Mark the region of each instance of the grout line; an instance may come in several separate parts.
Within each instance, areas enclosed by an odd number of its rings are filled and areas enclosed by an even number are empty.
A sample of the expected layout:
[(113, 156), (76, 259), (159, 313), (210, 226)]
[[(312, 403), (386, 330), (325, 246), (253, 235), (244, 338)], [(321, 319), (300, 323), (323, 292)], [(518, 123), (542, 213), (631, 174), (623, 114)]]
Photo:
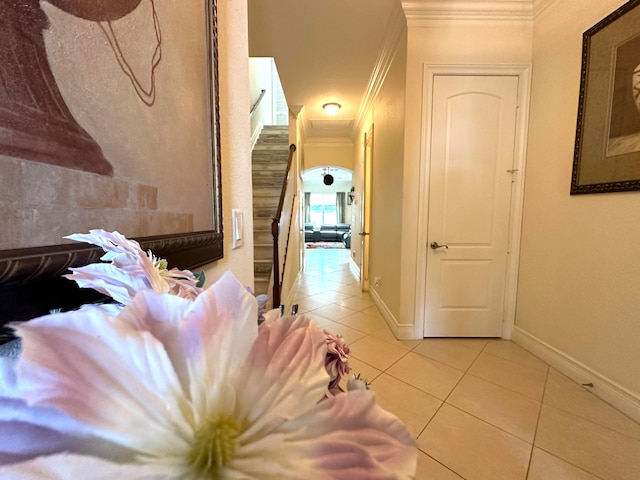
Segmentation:
[(425, 452), (418, 447), (418, 450), (424, 454), (450, 472), (458, 477), (463, 480), (467, 480), (468, 479), (464, 477), (459, 473), (455, 471), (448, 466), (438, 460), (426, 452)]
[(544, 398), (546, 393), (548, 380), (549, 380), (549, 368), (547, 368), (542, 396), (540, 402), (540, 406), (538, 412), (536, 424), (535, 428), (530, 452), (529, 459), (527, 466), (527, 473), (525, 478), (527, 478), (529, 475), (534, 448), (536, 448), (536, 440), (539, 432), (538, 431), (540, 423), (542, 411), (542, 408), (544, 404)]

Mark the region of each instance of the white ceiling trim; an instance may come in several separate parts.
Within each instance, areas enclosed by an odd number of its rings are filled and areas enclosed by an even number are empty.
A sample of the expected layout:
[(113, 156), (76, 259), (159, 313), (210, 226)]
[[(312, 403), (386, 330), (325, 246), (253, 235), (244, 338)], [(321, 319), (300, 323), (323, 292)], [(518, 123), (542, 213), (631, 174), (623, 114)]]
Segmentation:
[(533, 4), (534, 16), (536, 18), (546, 10), (551, 4), (556, 3), (557, 0), (533, 0)]
[(337, 147), (341, 146), (346, 147), (350, 147), (354, 145), (351, 140), (347, 138), (335, 138), (327, 137), (323, 138), (319, 137), (313, 137), (315, 138), (310, 138), (306, 141), (305, 146), (310, 145), (316, 147)]
[(409, 26), (432, 26), (444, 22), (460, 21), (469, 22), (509, 22), (524, 23), (533, 21), (533, 0), (492, 0), (488, 1), (458, 0), (415, 0), (413, 1), (402, 1), (402, 6)]
[(406, 29), (406, 25), (405, 16), (401, 7), (394, 7), (385, 37), (384, 43), (378, 56), (364, 96), (361, 102), (352, 131), (352, 137), (356, 138), (368, 113), (371, 108), (376, 97), (383, 85), (399, 46), (403, 31)]
[(311, 123), (311, 128), (320, 130), (335, 129), (348, 129), (352, 128), (353, 124), (353, 119), (312, 119), (308, 121)]

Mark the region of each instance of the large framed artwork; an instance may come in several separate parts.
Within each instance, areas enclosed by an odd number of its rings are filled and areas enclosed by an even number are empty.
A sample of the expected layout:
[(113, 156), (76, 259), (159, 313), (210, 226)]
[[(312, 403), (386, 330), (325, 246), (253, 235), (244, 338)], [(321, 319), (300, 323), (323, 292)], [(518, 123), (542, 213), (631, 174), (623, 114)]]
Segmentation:
[(109, 0), (0, 0), (0, 324), (32, 318), (55, 308), (70, 309), (98, 298), (92, 291), (80, 291), (73, 282), (60, 278), (71, 267), (98, 261), (103, 250), (65, 240), (64, 236), (98, 228), (122, 233), (169, 262), (169, 266), (192, 270), (223, 257), (217, 54), (217, 29), (216, 0)]
[(602, 193), (640, 190), (640, 0), (632, 0), (623, 5), (584, 33), (580, 95), (571, 187), (570, 194)]

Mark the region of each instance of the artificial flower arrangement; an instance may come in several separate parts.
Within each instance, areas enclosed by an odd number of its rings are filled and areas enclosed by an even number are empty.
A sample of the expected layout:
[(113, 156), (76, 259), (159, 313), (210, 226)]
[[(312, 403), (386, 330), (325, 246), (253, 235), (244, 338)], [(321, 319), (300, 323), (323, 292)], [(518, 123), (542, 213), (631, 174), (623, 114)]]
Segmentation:
[(101, 263), (73, 269), (67, 278), (111, 296), (118, 304), (86, 305), (73, 312), (59, 312), (12, 326), (23, 343), (20, 358), (0, 358), (0, 478), (5, 479), (286, 479), (312, 480), (333, 479), (411, 479), (415, 473), (417, 454), (415, 442), (402, 422), (376, 404), (374, 394), (359, 377), (351, 377), (344, 392), (338, 384), (349, 371), (349, 349), (341, 337), (320, 329), (306, 316), (281, 316), (276, 309), (265, 313), (259, 325), (258, 300), (228, 272), (209, 288), (202, 289), (203, 277), (186, 270), (168, 269), (167, 264), (117, 232), (93, 230), (88, 234), (67, 237), (101, 246), (105, 252)]

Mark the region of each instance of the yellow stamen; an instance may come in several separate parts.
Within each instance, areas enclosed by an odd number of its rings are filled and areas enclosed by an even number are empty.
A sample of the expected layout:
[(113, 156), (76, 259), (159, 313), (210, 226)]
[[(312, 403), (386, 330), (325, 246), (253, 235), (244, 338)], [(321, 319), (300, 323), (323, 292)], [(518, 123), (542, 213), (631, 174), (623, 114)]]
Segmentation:
[(187, 461), (194, 470), (194, 472), (205, 478), (210, 478), (215, 479), (221, 469), (227, 465), (233, 458), (236, 450), (236, 439), (241, 432), (239, 426), (232, 417), (225, 415), (218, 415), (218, 416), (205, 420), (195, 433), (194, 442), (191, 450), (188, 455)]

